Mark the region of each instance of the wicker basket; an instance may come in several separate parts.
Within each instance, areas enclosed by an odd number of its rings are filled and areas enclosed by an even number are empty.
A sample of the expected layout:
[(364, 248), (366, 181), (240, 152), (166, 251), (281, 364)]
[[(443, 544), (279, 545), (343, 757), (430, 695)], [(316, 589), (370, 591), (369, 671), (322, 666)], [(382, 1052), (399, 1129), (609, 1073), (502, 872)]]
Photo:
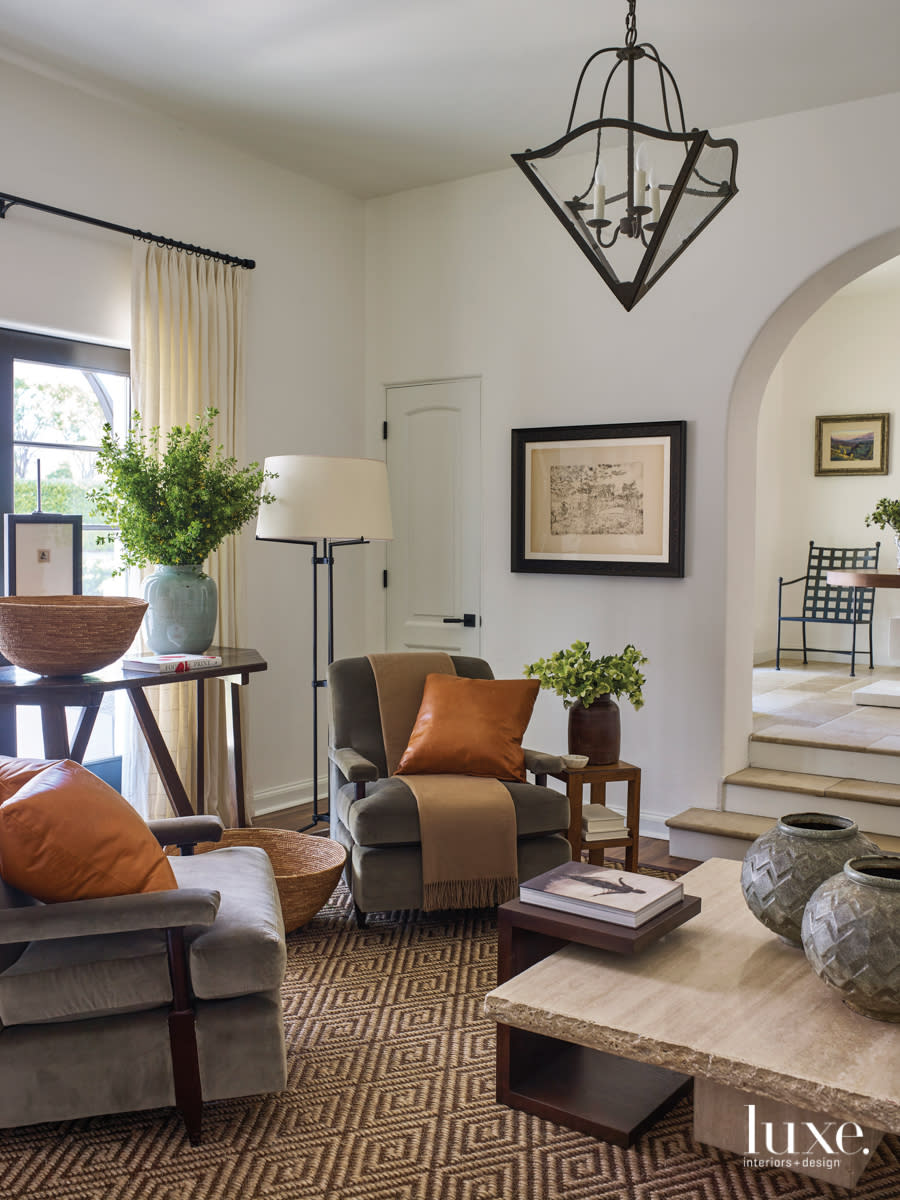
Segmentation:
[(0, 650), (12, 664), (39, 674), (49, 676), (81, 675), (98, 670), (121, 658), (133, 641), (147, 607), (146, 601), (133, 597), (69, 596), (20, 596), (0, 597)]
[(270, 858), (276, 879), (286, 932), (291, 932), (308, 922), (325, 904), (335, 889), (346, 858), (346, 851), (338, 842), (321, 836), (311, 836), (289, 830), (257, 828), (225, 829), (219, 843), (201, 843), (196, 850), (202, 852), (225, 846), (256, 846), (265, 850)]

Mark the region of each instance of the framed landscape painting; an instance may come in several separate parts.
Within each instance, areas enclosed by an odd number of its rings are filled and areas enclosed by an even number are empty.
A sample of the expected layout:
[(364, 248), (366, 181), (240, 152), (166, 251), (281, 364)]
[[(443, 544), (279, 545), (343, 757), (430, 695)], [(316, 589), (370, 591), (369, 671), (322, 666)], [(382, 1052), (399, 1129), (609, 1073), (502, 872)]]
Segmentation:
[(888, 473), (888, 458), (890, 413), (825, 416), (816, 416), (815, 449), (815, 475), (875, 475)]
[(686, 422), (674, 421), (534, 428), (512, 430), (511, 569), (515, 572), (528, 572), (680, 577), (684, 576), (684, 536)]

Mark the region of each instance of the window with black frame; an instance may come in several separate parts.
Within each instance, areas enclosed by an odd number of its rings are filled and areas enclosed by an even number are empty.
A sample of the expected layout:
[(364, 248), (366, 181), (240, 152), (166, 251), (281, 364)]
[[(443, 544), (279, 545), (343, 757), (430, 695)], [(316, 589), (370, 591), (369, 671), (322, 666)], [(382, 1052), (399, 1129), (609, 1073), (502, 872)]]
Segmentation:
[[(113, 578), (117, 553), (113, 545), (98, 545), (97, 536), (110, 531), (93, 514), (86, 494), (96, 484), (95, 466), (104, 424), (109, 423), (117, 434), (126, 432), (130, 418), (129, 351), (125, 348), (0, 328), (0, 512), (22, 516), (38, 512), (81, 516), (81, 589), (84, 594), (123, 594), (124, 578)], [(117, 746), (115, 710), (111, 693), (102, 708), (90, 742), (87, 765), (118, 787), (121, 779), (121, 750)], [(19, 707), (13, 730), (11, 720), (0, 731), (2, 745), (15, 745), (19, 755), (42, 757), (40, 715), (37, 707)]]

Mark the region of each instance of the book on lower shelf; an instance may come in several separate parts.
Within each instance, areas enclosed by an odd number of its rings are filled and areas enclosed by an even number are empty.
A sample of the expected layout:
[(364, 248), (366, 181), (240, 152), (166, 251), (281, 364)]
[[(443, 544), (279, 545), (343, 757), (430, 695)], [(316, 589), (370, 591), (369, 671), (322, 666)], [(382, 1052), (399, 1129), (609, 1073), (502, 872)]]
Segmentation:
[(629, 836), (629, 831), (624, 825), (613, 829), (589, 832), (583, 830), (582, 835), (582, 842), (585, 844), (592, 844), (602, 842), (620, 842)]
[(532, 904), (635, 928), (680, 902), (684, 897), (681, 883), (642, 874), (570, 861), (520, 884), (520, 899), (523, 903)]
[(602, 832), (612, 829), (623, 830), (625, 826), (624, 817), (619, 813), (600, 804), (592, 804), (582, 807), (582, 828), (585, 833)]
[(202, 654), (148, 654), (127, 656), (122, 659), (122, 666), (127, 669), (159, 673), (178, 673), (200, 668), (214, 667), (222, 664), (222, 656)]

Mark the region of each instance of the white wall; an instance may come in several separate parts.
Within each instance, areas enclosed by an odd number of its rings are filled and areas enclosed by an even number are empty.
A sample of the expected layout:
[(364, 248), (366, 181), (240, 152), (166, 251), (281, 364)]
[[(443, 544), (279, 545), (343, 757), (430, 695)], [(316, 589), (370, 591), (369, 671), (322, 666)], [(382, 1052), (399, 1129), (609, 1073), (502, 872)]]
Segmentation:
[[(4, 131), (2, 185), (10, 193), (257, 260), (249, 283), (246, 457), (288, 452), (355, 454), (363, 449), (363, 207), (360, 201), (222, 146), (178, 123), (74, 89), (4, 63), (0, 72), (0, 105), (8, 117)], [(246, 641), (269, 659), (269, 672), (255, 677), (248, 691), (251, 708), (249, 766), (259, 809), (292, 799), (308, 785), (311, 768), (310, 564), (308, 548), (255, 543), (252, 529), (243, 535), (247, 586)], [(130, 240), (15, 207), (0, 224), (0, 322), (126, 344), (129, 338)], [(357, 585), (363, 564), (347, 555), (338, 569), (340, 650), (359, 647), (363, 605)]]
[[(815, 476), (814, 471), (815, 419), (818, 415), (890, 412), (896, 440), (896, 399), (900, 385), (900, 289), (879, 283), (865, 288), (865, 279), (838, 293), (810, 318), (790, 343), (764, 395), (760, 416), (757, 492), (757, 555), (755, 659), (762, 662), (774, 656), (778, 575), (792, 579), (804, 574), (810, 539), (821, 545), (863, 546), (881, 542), (880, 566), (893, 568), (897, 557), (891, 532), (865, 526), (865, 517), (883, 496), (900, 496), (900, 456), (889, 455), (889, 475), (864, 476)], [(876, 665), (892, 661), (889, 644), (891, 618), (900, 615), (900, 597), (887, 589), (876, 593), (874, 640)], [(849, 630), (820, 626), (807, 632), (810, 645), (849, 648)], [(785, 592), (785, 612), (799, 614), (802, 583)], [(782, 638), (789, 645), (800, 645), (799, 625), (784, 625)]]
[[(475, 374), (484, 376), (484, 653), (498, 674), (519, 675), (522, 664), (580, 637), (606, 652), (633, 640), (650, 658), (644, 710), (623, 709), (623, 757), (644, 766), (644, 804), (649, 813), (672, 814), (690, 805), (715, 807), (719, 800), (727, 722), (740, 727), (749, 712), (752, 614), (746, 643), (735, 637), (734, 687), (746, 691), (746, 703), (725, 693), (726, 615), (753, 597), (754, 479), (736, 470), (733, 495), (726, 490), (730, 398), (748, 349), (773, 312), (824, 265), (862, 241), (895, 228), (900, 164), (888, 162), (878, 189), (848, 189), (847, 180), (866, 177), (869, 164), (900, 118), (900, 95), (747, 125), (733, 131), (740, 145), (738, 180), (742, 192), (630, 315), (623, 311), (516, 169), (369, 202), (367, 217), (367, 397), (372, 421), (382, 409), (384, 381)], [(517, 426), (686, 418), (688, 425), (687, 564), (684, 580), (522, 575), (509, 572), (509, 434)], [(564, 744), (565, 716), (557, 698), (542, 693), (528, 740), (552, 750)], [(741, 434), (734, 453), (755, 467), (755, 433), (762, 383), (741, 398)], [(813, 202), (786, 219), (783, 190), (799, 179)], [(728, 553), (749, 558), (749, 566), (732, 571), (726, 607)], [(732, 747), (749, 733), (748, 719), (741, 732), (729, 729)]]

